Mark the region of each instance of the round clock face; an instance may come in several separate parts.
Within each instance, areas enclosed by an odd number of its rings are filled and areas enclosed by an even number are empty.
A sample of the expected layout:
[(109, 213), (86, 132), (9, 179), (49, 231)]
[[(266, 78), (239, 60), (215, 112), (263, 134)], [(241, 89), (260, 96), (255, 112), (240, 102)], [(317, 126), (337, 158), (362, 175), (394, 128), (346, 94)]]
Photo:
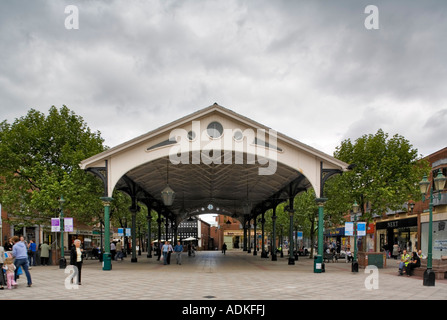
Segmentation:
[(207, 206), (208, 210), (212, 210), (214, 208), (212, 204), (210, 204)]

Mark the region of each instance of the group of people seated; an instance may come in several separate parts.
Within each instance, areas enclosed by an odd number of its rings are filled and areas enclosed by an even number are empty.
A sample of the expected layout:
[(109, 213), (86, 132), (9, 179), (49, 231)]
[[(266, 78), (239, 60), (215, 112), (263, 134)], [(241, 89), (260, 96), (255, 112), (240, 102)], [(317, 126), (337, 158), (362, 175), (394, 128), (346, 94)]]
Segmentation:
[(407, 250), (403, 250), (403, 251), (399, 265), (399, 275), (401, 275), (402, 276), (405, 272), (407, 276), (411, 276), (413, 269), (420, 267), (421, 263), (422, 256), (422, 252), (420, 249), (417, 253), (415, 252), (414, 251), (412, 257), (411, 255), (407, 253)]

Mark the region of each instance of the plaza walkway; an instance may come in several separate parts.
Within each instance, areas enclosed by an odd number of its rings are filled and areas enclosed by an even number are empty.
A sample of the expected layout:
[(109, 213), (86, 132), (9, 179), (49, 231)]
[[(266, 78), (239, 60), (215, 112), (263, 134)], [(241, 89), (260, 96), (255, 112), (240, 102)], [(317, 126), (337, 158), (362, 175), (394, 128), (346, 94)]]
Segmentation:
[(275, 261), (241, 251), (230, 251), (224, 255), (219, 251), (198, 251), (195, 257), (189, 257), (184, 252), (182, 265), (177, 265), (172, 255), (171, 265), (165, 266), (154, 257), (147, 259), (145, 253), (138, 257), (138, 263), (131, 263), (129, 256), (123, 261), (113, 262), (112, 271), (103, 271), (100, 262), (93, 260), (85, 260), (82, 272), (82, 285), (75, 289), (66, 288), (70, 275), (57, 266), (34, 266), (31, 271), (33, 283), (31, 288), (27, 288), (25, 275), (21, 276), (16, 289), (0, 291), (0, 299), (51, 300), (157, 300), (252, 300), (343, 300), (359, 299), (378, 300), (433, 300), (447, 300), (447, 280), (437, 280), (435, 287), (423, 287), (422, 278), (397, 276), (397, 261), (388, 259), (386, 268), (378, 269), (378, 289), (368, 289), (364, 282), (369, 275), (360, 268), (358, 273), (352, 273), (350, 264), (344, 262), (326, 263), (326, 273), (313, 274), (313, 260), (303, 256), (293, 265), (288, 265), (286, 256)]

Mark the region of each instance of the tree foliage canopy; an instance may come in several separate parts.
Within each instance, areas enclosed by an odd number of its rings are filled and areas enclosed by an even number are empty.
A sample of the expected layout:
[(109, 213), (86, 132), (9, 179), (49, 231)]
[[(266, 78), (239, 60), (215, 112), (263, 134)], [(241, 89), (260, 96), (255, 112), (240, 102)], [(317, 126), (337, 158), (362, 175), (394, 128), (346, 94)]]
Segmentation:
[(4, 207), (13, 218), (15, 225), (48, 224), (50, 217), (57, 217), (59, 213), (59, 200), (62, 195), (65, 199), (64, 210), (68, 211), (70, 215), (84, 222), (92, 222), (92, 217), (102, 211), (102, 204), (98, 197), (101, 193), (101, 185), (97, 179), (81, 170), (79, 164), (82, 160), (105, 150), (102, 139), (99, 132), (92, 132), (81, 117), (72, 112), (65, 106), (59, 109), (53, 106), (47, 116), (39, 111), (32, 109), (24, 116), (17, 119), (11, 124), (4, 121), (0, 123), (0, 176), (2, 180), (0, 187), (0, 200)]
[(338, 159), (350, 164), (355, 164), (353, 170), (344, 173), (340, 176), (330, 179), (325, 187), (326, 197), (329, 199), (324, 211), (334, 214), (350, 211), (355, 200), (358, 204), (365, 220), (370, 220), (375, 214), (380, 216), (389, 209), (394, 210), (402, 209), (405, 203), (419, 196), (419, 190), (418, 183), (422, 177), (429, 169), (429, 163), (418, 156), (418, 152), (403, 136), (395, 135), (391, 137), (379, 129), (376, 134), (363, 135), (354, 142), (349, 139), (342, 141), (341, 145), (337, 147), (334, 156)]

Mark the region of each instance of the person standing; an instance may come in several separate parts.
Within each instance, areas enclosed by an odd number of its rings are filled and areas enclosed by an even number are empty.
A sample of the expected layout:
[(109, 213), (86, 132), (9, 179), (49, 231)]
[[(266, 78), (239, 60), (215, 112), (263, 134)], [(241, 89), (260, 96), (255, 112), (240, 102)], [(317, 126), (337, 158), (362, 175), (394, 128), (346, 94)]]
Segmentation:
[(14, 244), (12, 240), (12, 238), (9, 238), (7, 243), (5, 244), (4, 248), (5, 252), (7, 252), (12, 251), (12, 249)]
[[(9, 257), (5, 259), (5, 265), (1, 268), (4, 269), (5, 270), (7, 279), (7, 287), (8, 289), (12, 289), (12, 287), (17, 285), (16, 281), (14, 279), (14, 275), (16, 268), (11, 257)], [(3, 274), (3, 270), (2, 271)]]
[(5, 283), (5, 279), (3, 270), (3, 266), (5, 258), (5, 252), (4, 247), (0, 245), (0, 274), (1, 272), (0, 279), (0, 290), (3, 290), (4, 288)]
[(77, 270), (77, 275), (78, 275), (76, 284), (81, 285), (81, 272), (83, 260), (83, 253), (82, 255), (83, 250), (81, 247), (81, 242), (79, 239), (75, 239), (77, 240), (74, 240), (74, 246), (72, 246), (70, 254), (70, 265), (76, 266)]
[(30, 267), (35, 266), (36, 266), (36, 262), (37, 246), (34, 240), (30, 240), (30, 242), (28, 246), (28, 259), (29, 265)]
[(49, 255), (50, 247), (47, 242), (44, 242), (40, 247), (41, 252), (40, 256), (41, 260), (41, 264), (42, 266), (46, 265), (48, 266)]
[(22, 267), (25, 272), (25, 274), (27, 278), (27, 286), (30, 287), (32, 286), (32, 281), (30, 273), (28, 267), (28, 261), (27, 248), (24, 242), (20, 241), (19, 237), (15, 236), (12, 238), (14, 243), (13, 250), (12, 254), (15, 259), (14, 264), (16, 268), (14, 275), (14, 281), (17, 281), (17, 273), (19, 269), (19, 267)]
[(397, 243), (396, 242), (393, 246), (392, 255), (393, 256), (396, 261), (397, 259), (397, 257), (399, 253), (399, 247)]
[(123, 255), (121, 242), (119, 239), (116, 244), (116, 259), (114, 260), (118, 260), (120, 258), (122, 261), (123, 259)]
[(110, 249), (111, 255), (112, 260), (115, 260), (116, 252), (116, 247), (115, 242), (112, 241), (110, 244)]
[(176, 252), (176, 258), (177, 264), (181, 265), (182, 260), (181, 255), (183, 251), (183, 246), (182, 246), (180, 241), (178, 241), (178, 243), (174, 248), (174, 252)]

